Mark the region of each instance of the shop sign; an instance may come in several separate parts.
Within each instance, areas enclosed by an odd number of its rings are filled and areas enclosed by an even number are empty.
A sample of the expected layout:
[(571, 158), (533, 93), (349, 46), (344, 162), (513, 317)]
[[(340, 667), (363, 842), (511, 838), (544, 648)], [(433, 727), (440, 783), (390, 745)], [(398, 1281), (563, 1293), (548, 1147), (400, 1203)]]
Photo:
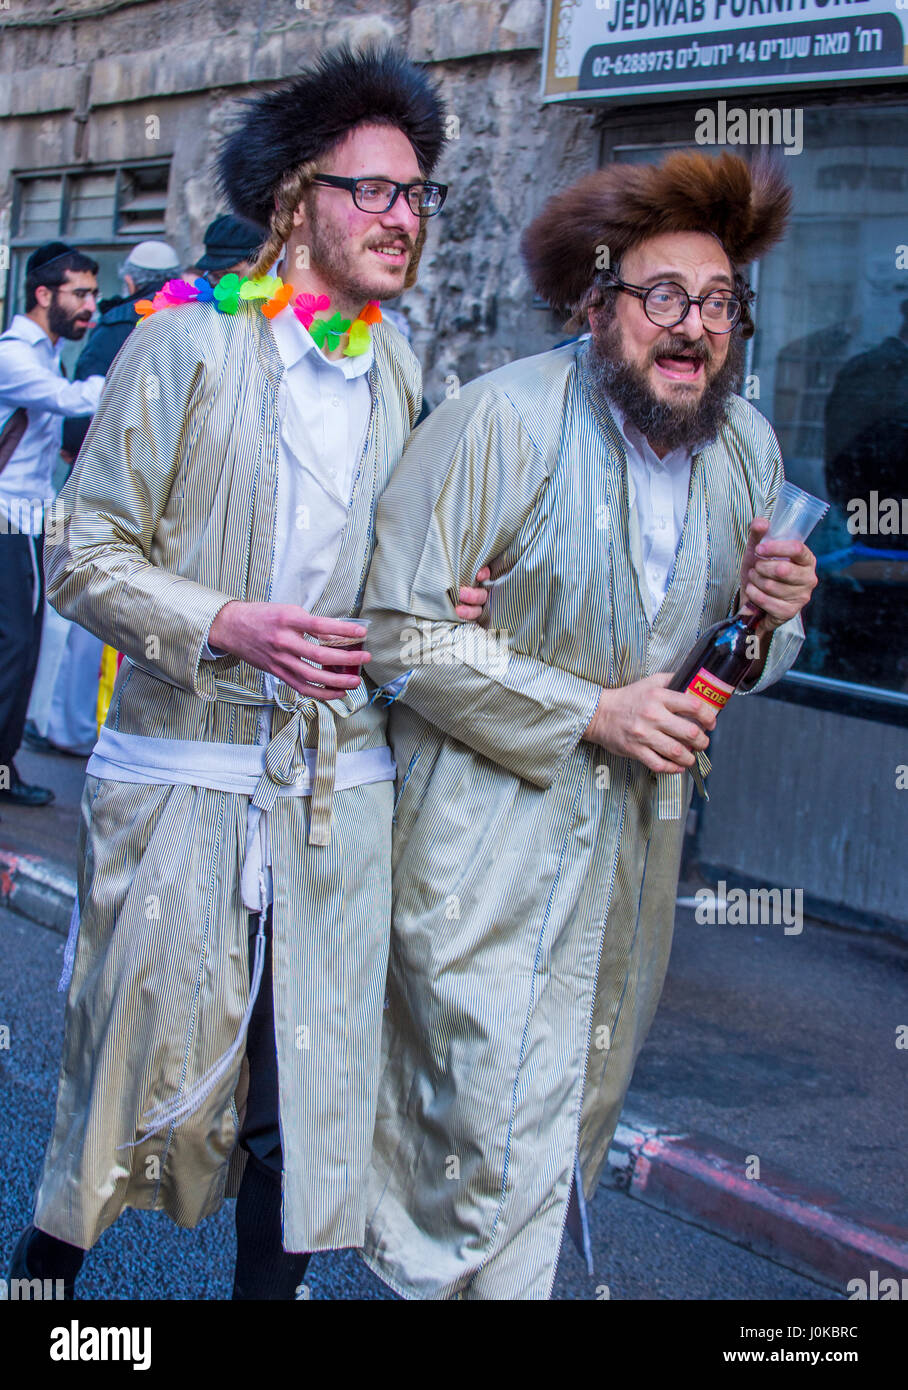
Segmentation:
[(908, 0), (549, 0), (543, 67), (543, 99), (552, 100), (611, 98), (767, 87), (905, 77), (908, 73)]

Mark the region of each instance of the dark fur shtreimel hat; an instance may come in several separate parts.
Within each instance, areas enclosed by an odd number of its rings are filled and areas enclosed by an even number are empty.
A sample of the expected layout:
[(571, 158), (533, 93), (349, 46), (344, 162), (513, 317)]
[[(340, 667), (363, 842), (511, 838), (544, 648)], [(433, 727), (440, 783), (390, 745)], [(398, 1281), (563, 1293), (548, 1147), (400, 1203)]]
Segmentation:
[(613, 267), (634, 245), (663, 233), (700, 231), (716, 235), (736, 269), (761, 256), (783, 235), (792, 200), (791, 189), (777, 165), (764, 158), (749, 165), (742, 157), (724, 152), (716, 158), (699, 152), (679, 151), (655, 165), (614, 163), (588, 175), (550, 199), (522, 236), (521, 249), (534, 288), (556, 310), (575, 310), (593, 283), (604, 246)]
[(247, 110), (222, 142), (217, 155), (218, 181), (235, 214), (268, 227), (277, 186), (288, 172), (307, 162), (319, 159), (358, 124), (371, 122), (392, 124), (401, 130), (413, 145), (422, 173), (430, 176), (444, 144), (444, 109), (436, 87), (417, 66), (392, 47), (370, 47), (356, 53), (345, 45), (321, 55), (309, 70), (277, 89), (241, 102)]

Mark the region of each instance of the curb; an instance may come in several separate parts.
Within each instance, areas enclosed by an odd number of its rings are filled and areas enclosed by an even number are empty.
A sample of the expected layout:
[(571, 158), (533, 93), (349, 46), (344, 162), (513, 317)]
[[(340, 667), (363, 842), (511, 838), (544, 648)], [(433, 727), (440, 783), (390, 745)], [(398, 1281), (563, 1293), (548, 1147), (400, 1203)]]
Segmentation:
[[(745, 1177), (750, 1156), (704, 1135), (667, 1132), (631, 1119), (617, 1126), (602, 1181), (660, 1210), (705, 1229), (848, 1296), (850, 1281), (859, 1280), (864, 1286), (849, 1296), (875, 1298), (898, 1297), (908, 1272), (908, 1230), (898, 1227), (880, 1212), (848, 1210), (838, 1193), (804, 1185), (780, 1170), (764, 1167), (758, 1180)], [(894, 1295), (890, 1284), (880, 1293), (882, 1279), (897, 1280)]]
[(40, 856), (18, 853), (0, 848), (0, 906), (41, 925), (67, 936), (77, 889), (75, 879)]

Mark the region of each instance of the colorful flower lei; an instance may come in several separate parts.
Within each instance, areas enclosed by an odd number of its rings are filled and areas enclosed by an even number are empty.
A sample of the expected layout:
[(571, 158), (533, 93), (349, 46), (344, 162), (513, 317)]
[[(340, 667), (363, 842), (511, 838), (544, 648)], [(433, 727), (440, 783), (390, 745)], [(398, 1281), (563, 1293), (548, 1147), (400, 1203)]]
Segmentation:
[(261, 312), (270, 319), (289, 306), (320, 348), (335, 349), (344, 335), (349, 338), (342, 355), (357, 356), (367, 351), (371, 340), (370, 325), (383, 321), (378, 301), (369, 301), (354, 320), (343, 319), (337, 311), (329, 318), (316, 318), (315, 314), (329, 309), (331, 301), (327, 295), (294, 294), (292, 285), (283, 283), (279, 276), (268, 275), (254, 279), (229, 273), (212, 287), (206, 279), (198, 278), (191, 282), (180, 279), (170, 280), (149, 300), (138, 300), (134, 306), (142, 322), (160, 309), (191, 302), (210, 303), (221, 313), (237, 313), (241, 301), (261, 301)]

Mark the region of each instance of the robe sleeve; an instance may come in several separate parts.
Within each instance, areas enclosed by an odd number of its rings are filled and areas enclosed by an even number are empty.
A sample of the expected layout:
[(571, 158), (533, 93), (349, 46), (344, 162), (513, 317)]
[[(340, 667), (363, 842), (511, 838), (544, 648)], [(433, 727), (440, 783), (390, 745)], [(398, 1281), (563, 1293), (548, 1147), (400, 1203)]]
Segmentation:
[(382, 684), (398, 681), (399, 698), (442, 731), (516, 775), (542, 788), (549, 786), (593, 717), (600, 695), (599, 685), (510, 649), (507, 638), (453, 615), (459, 586), (472, 584), (479, 568), (494, 561), (514, 543), (548, 482), (546, 465), (505, 391), (486, 382), (467, 386), (460, 398), (443, 402), (415, 432), (382, 497), (376, 517), (377, 546), (364, 599), (363, 615), (371, 618), (369, 679)]
[(150, 559), (154, 537), (184, 455), (188, 417), (195, 397), (203, 390), (207, 363), (180, 318), (180, 309), (163, 310), (135, 328), (114, 363), (73, 472), (60, 494), (64, 509), (64, 526), (58, 543), (44, 548), (48, 598), (58, 612), (88, 629), (143, 668), (205, 699), (215, 699), (215, 680), (238, 661), (235, 656), (201, 664), (200, 655), (213, 619), (231, 596), (162, 569)]
[[(752, 684), (742, 683), (737, 693), (746, 695), (760, 692), (781, 678), (793, 664), (799, 654), (805, 634), (802, 618), (800, 614), (773, 630), (762, 671), (758, 680)], [(764, 506), (758, 514), (769, 515), (784, 481), (784, 472), (781, 451), (774, 431), (767, 426), (767, 442), (761, 465), (761, 475), (764, 491)]]

